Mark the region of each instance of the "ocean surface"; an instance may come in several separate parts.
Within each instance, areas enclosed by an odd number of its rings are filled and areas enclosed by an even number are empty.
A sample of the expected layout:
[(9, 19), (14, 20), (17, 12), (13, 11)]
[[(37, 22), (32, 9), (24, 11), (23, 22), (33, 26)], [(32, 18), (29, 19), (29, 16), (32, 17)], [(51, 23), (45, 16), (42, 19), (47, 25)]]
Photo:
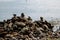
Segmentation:
[(31, 16), (33, 18), (31, 19), (38, 20), (40, 16), (44, 17), (45, 19), (50, 20), (53, 18), (59, 18), (60, 16), (60, 0), (48, 0), (50, 1), (46, 0), (0, 0), (0, 21), (4, 21), (2, 20), (6, 19), (4, 20), (9, 19), (14, 15), (12, 14), (17, 14), (19, 17), (22, 12), (27, 16)]

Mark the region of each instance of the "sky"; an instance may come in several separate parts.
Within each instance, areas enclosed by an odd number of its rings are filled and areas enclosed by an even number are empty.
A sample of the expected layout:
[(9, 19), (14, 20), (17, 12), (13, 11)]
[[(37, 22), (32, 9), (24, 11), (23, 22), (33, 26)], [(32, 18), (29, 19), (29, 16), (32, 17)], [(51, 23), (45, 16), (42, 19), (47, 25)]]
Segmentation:
[(3, 19), (8, 19), (12, 17), (12, 14), (17, 14), (19, 17), (22, 12), (26, 15), (29, 16), (30, 16), (34, 19), (39, 19), (40, 16), (44, 17), (46, 19), (50, 19), (51, 17), (56, 18), (60, 18), (60, 0), (0, 0), (0, 21), (5, 20)]

